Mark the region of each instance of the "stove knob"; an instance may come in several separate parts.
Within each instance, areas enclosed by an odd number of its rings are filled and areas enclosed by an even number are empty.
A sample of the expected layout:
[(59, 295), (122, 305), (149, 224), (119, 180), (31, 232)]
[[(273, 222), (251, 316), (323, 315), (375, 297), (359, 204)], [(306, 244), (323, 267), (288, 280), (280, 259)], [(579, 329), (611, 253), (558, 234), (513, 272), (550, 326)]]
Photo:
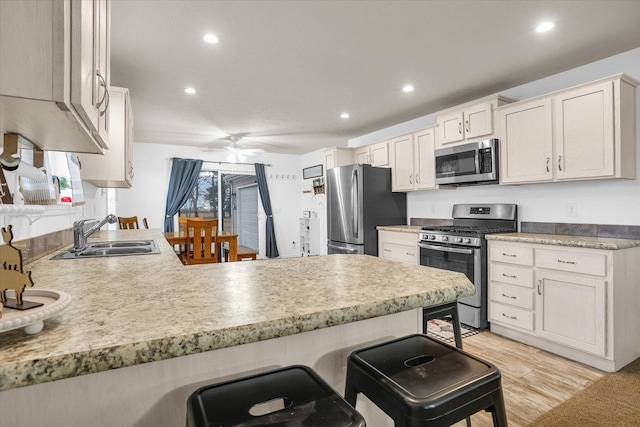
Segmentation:
[(471, 243), (471, 239), (469, 238), (464, 238), (464, 243)]
[(456, 243), (461, 243), (463, 242), (463, 238), (459, 237), (456, 237), (455, 240)]
[(448, 241), (449, 240), (447, 236), (442, 236), (442, 239), (440, 239), (444, 242)]
[(434, 235), (429, 235), (428, 238), (430, 240), (435, 240), (436, 238), (436, 236)]

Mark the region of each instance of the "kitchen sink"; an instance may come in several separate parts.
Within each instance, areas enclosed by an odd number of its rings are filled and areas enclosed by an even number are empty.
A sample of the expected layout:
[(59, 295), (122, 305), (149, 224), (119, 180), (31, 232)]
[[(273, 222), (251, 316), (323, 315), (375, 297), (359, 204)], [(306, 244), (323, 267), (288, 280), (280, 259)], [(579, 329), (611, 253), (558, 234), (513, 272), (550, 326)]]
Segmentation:
[(156, 254), (160, 253), (158, 246), (154, 240), (145, 240), (141, 241), (124, 241), (96, 242), (88, 243), (83, 249), (76, 251), (72, 249), (62, 252), (51, 258), (52, 260), (65, 259), (73, 259), (97, 257), (103, 257), (126, 256), (135, 255)]

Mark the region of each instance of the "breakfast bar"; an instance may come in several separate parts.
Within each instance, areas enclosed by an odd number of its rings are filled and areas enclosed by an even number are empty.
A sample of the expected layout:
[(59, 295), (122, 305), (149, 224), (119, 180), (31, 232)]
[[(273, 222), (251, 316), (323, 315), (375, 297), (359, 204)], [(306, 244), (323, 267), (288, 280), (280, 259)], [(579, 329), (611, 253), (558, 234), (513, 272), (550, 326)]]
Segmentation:
[(473, 294), (474, 288), (465, 275), (362, 255), (334, 255), (193, 266), (183, 266), (159, 230), (100, 231), (91, 237), (94, 241), (152, 239), (157, 241), (161, 254), (52, 261), (48, 256), (25, 266), (31, 272), (36, 288), (66, 291), (74, 300), (64, 311), (44, 322), (44, 329), (36, 335), (27, 335), (21, 328), (0, 334), (0, 412), (7, 425), (83, 425), (184, 425), (186, 397), (199, 386), (289, 364), (308, 364), (338, 391), (343, 392), (345, 359), (352, 350), (378, 341), (421, 331), (420, 307), (448, 302)]

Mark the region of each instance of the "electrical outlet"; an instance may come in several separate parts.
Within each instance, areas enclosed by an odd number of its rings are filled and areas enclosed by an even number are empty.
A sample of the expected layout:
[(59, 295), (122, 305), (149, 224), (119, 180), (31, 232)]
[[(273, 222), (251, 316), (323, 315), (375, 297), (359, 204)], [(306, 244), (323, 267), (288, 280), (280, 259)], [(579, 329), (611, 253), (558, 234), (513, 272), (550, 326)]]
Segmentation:
[(566, 216), (569, 217), (576, 217), (578, 216), (577, 211), (577, 204), (575, 203), (567, 203), (566, 206)]

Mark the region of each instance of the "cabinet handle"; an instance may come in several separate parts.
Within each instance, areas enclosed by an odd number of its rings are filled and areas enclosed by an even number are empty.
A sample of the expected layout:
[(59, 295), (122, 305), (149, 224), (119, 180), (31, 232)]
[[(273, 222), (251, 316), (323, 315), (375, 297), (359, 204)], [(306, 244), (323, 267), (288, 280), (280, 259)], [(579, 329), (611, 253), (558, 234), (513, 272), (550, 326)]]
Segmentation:
[(413, 184), (413, 180), (412, 179), (413, 177), (411, 173), (409, 178), (410, 184)]
[(562, 156), (559, 156), (558, 161), (558, 165), (559, 171), (562, 171)]
[(515, 257), (518, 255), (512, 254), (502, 253), (503, 256), (510, 257)]
[(470, 131), (469, 126), (469, 120), (466, 120), (465, 123), (465, 128), (466, 132), (469, 132)]
[(406, 255), (412, 256), (416, 255), (414, 253), (410, 253), (406, 252)]
[(502, 316), (513, 320), (517, 320), (517, 316), (509, 316), (503, 313), (502, 312)]
[(502, 293), (502, 296), (510, 299), (517, 299), (517, 297), (513, 296), (505, 295), (507, 294)]
[(550, 172), (550, 168), (549, 165), (550, 161), (550, 157), (546, 157), (546, 171), (549, 172)]
[[(106, 82), (104, 78), (101, 74), (97, 69), (96, 74), (99, 80), (100, 87), (104, 88), (104, 92), (102, 97), (95, 106), (99, 111), (100, 116), (104, 115), (108, 109), (109, 101), (109, 95), (108, 88)], [(100, 110), (100, 108), (104, 103), (104, 110)]]
[(542, 285), (542, 281), (540, 280), (538, 280), (538, 284), (537, 289), (538, 295), (542, 295), (542, 288), (541, 290)]
[(390, 252), (392, 251), (388, 249), (384, 249), (385, 252)]
[(458, 125), (459, 131), (459, 133), (462, 134), (462, 122), (459, 122), (459, 127)]
[(416, 175), (415, 182), (417, 183), (421, 182), (419, 180), (419, 173), (416, 173)]
[(502, 272), (502, 276), (505, 277), (515, 279), (518, 277), (515, 275), (510, 275), (503, 273)]
[(576, 265), (576, 262), (574, 261), (567, 261), (559, 259), (557, 261), (558, 263), (567, 264)]

